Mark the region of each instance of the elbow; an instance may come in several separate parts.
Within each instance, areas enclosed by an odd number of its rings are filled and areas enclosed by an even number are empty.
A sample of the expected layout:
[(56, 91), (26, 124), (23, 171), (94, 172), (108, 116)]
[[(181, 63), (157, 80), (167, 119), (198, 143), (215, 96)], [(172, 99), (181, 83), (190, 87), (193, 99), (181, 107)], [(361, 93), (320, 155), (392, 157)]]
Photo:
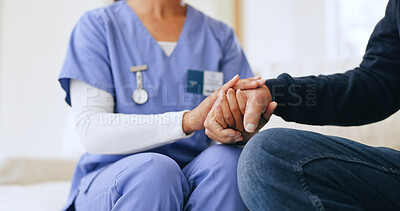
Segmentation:
[(98, 141), (95, 140), (91, 137), (84, 137), (80, 136), (80, 139), (84, 149), (85, 149), (85, 151), (91, 154), (106, 154), (106, 152), (102, 148), (100, 144), (98, 144), (99, 139)]
[[(110, 153), (105, 149), (108, 149), (107, 143), (106, 136), (102, 136), (93, 126), (90, 121), (86, 123), (83, 119), (79, 119), (76, 124), (76, 127), (80, 141), (85, 151), (91, 154), (105, 154)], [(91, 118), (90, 116), (89, 119)]]
[(85, 151), (90, 154), (107, 155), (118, 155), (129, 154), (124, 151), (120, 149), (116, 146), (114, 142), (110, 141), (110, 139), (106, 136), (104, 136), (100, 134), (95, 134), (89, 133), (89, 134), (81, 136), (80, 137), (81, 142)]
[(79, 131), (79, 137), (82, 145), (85, 151), (91, 154), (108, 154), (112, 153), (108, 150), (112, 148), (109, 144), (106, 137), (95, 133), (94, 132), (89, 130), (89, 132), (87, 132)]

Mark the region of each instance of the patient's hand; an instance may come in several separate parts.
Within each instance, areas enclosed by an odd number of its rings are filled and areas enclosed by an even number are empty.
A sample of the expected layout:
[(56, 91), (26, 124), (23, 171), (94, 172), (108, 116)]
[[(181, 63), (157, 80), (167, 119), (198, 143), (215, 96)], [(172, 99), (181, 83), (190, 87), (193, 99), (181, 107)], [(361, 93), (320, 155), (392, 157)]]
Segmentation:
[(237, 76), (234, 77), (220, 88), (218, 91), (215, 92), (204, 100), (194, 109), (188, 112), (184, 113), (182, 121), (182, 126), (183, 130), (187, 135), (195, 131), (204, 129), (204, 122), (213, 105), (218, 97), (219, 90), (220, 91), (224, 92), (223, 93), (227, 92), (230, 88), (234, 87), (244, 89), (253, 89), (263, 85), (265, 81), (260, 79), (260, 77), (254, 77), (252, 78), (239, 80), (239, 76), (235, 75)]
[[(230, 88), (226, 94), (221, 91), (218, 98), (206, 119), (204, 125), (206, 129), (206, 133), (210, 138), (223, 143), (234, 143), (249, 139), (268, 122), (277, 105), (275, 102), (271, 102), (271, 96), (267, 87), (264, 85), (255, 89), (243, 90), (238, 89), (236, 92)], [(243, 129), (243, 121), (245, 126), (246, 130)]]
[(272, 97), (270, 92), (267, 86), (264, 85), (258, 88), (247, 90), (243, 90), (247, 100), (246, 104), (246, 108), (243, 119), (243, 123), (245, 127), (245, 131), (249, 133), (255, 132), (259, 127), (260, 118), (262, 117), (268, 122), (273, 112), (277, 106), (277, 102), (272, 102)]

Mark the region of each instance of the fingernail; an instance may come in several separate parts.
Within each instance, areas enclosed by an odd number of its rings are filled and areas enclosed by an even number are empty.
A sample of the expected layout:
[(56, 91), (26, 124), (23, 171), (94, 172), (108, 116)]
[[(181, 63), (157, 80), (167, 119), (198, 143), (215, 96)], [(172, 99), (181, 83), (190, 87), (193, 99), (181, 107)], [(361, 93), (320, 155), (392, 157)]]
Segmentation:
[(237, 73), (231, 80), (235, 79), (238, 75)]
[(245, 127), (246, 131), (249, 132), (254, 132), (256, 129), (256, 125), (251, 123), (248, 123)]
[(221, 89), (219, 92), (219, 97), (221, 97), (225, 94), (224, 93)]
[(234, 142), (239, 142), (243, 141), (243, 137), (239, 137), (235, 139)]
[(261, 79), (256, 81), (259, 83), (265, 83), (267, 81), (265, 79)]

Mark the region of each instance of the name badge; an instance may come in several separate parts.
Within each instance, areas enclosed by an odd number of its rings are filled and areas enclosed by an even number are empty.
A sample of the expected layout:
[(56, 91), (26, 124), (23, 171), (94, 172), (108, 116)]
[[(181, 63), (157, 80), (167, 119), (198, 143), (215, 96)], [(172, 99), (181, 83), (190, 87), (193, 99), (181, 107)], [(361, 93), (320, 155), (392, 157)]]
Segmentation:
[(209, 96), (210, 95), (215, 91), (219, 89), (223, 84), (223, 73), (221, 72), (205, 71), (193, 70), (189, 70), (188, 73), (188, 78), (187, 91), (188, 93), (201, 94), (205, 96)]

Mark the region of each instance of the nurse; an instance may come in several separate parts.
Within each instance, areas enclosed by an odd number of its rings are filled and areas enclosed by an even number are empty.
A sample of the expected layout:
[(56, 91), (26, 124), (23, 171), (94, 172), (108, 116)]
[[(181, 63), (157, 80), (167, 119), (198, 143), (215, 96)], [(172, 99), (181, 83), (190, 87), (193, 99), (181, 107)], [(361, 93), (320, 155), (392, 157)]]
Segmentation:
[[(252, 77), (252, 72), (232, 29), (189, 6), (181, 4), (180, 0), (129, 0), (118, 2), (106, 7), (85, 13), (74, 28), (70, 41), (65, 61), (58, 80), (66, 93), (66, 102), (72, 106), (76, 127), (83, 145), (87, 152), (82, 156), (75, 171), (70, 194), (65, 210), (247, 210), (238, 192), (236, 177), (237, 163), (241, 148), (230, 145), (217, 145), (211, 146), (214, 142), (205, 136), (203, 123), (217, 96), (217, 90), (224, 82), (228, 82), (220, 88), (224, 93), (231, 87), (251, 86), (256, 87), (265, 82), (256, 78), (239, 81), (238, 74), (242, 78)], [(233, 138), (238, 142), (243, 139), (238, 131)]]

